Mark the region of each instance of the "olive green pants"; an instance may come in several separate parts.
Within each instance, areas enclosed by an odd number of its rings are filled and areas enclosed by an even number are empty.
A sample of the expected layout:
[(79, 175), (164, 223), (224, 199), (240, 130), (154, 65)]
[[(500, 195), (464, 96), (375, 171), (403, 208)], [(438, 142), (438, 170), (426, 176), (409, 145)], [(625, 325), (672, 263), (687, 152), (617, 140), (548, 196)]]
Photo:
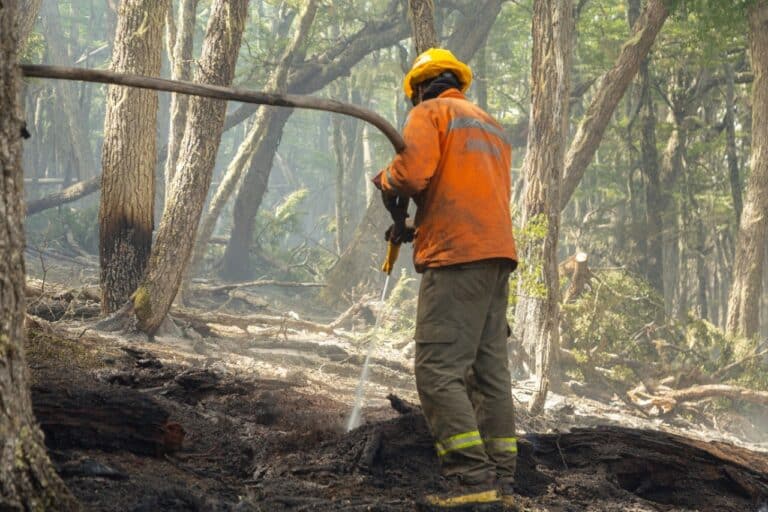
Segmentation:
[(461, 265), (426, 270), (422, 278), (419, 294), (416, 333), (415, 371), (417, 388), (423, 410), (435, 440), (443, 474), (448, 477), (458, 477), (462, 482), (470, 484), (486, 482), (495, 477), (508, 482), (514, 479), (517, 450), (510, 374), (508, 369), (506, 312), (508, 300), (508, 284), (511, 262), (504, 260), (488, 260)]

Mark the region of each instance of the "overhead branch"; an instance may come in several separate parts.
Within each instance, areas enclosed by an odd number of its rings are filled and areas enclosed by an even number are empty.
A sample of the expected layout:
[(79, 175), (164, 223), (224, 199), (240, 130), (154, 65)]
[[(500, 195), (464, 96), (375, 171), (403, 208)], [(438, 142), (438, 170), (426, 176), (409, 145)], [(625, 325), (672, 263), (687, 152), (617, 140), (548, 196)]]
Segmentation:
[(390, 141), (397, 152), (402, 151), (405, 147), (402, 137), (390, 123), (376, 113), (361, 107), (332, 100), (308, 96), (260, 92), (243, 89), (148, 77), (108, 71), (56, 66), (34, 65), (20, 65), (23, 75), (30, 77), (61, 79), (120, 85), (200, 96), (210, 98), (281, 107), (301, 108), (339, 113), (360, 119), (376, 126)]
[(560, 209), (565, 208), (593, 158), (615, 109), (638, 70), (641, 62), (648, 54), (669, 13), (664, 0), (649, 0), (648, 4), (633, 28), (632, 36), (624, 45), (614, 65), (603, 77), (572, 142), (567, 154), (560, 199)]

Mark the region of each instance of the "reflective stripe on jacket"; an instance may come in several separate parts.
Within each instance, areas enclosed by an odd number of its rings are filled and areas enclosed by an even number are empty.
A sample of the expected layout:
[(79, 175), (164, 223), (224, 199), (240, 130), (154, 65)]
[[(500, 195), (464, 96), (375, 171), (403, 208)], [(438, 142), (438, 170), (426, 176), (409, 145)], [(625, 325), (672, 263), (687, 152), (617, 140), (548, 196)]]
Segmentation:
[(411, 111), (403, 133), (406, 147), (382, 173), (382, 188), (412, 197), (418, 207), (415, 222), (418, 232), (415, 240), (414, 261), (418, 270), (495, 258), (517, 259), (510, 212), (511, 188), (510, 178), (511, 150), (502, 128), (484, 111), (469, 101), (457, 89), (449, 89), (436, 98), (422, 102)]

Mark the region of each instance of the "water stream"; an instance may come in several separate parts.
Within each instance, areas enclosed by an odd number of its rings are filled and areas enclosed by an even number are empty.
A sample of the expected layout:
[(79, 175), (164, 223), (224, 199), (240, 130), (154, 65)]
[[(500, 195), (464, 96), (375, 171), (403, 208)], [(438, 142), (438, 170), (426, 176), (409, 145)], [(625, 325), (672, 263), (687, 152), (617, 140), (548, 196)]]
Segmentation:
[(358, 384), (356, 388), (355, 397), (355, 402), (347, 423), (346, 431), (348, 432), (360, 426), (362, 415), (362, 408), (365, 397), (365, 387), (369, 377), (369, 365), (375, 342), (375, 337), (378, 333), (381, 322), (385, 312), (385, 300), (390, 280), (390, 275), (388, 274), (385, 281), (380, 301), (381, 303), (381, 308), (374, 325), (371, 337)]

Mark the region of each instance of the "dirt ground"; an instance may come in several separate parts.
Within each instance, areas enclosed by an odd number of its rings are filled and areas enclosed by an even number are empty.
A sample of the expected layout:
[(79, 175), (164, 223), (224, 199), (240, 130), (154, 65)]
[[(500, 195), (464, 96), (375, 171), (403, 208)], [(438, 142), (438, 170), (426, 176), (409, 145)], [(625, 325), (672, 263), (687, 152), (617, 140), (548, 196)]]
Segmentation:
[[(110, 334), (94, 330), (89, 316), (98, 315), (98, 305), (84, 298), (75, 310), (50, 311), (50, 302), (30, 301), (27, 352), (33, 379), (33, 402), (40, 418), (46, 391), (55, 390), (69, 403), (83, 395), (110, 403), (95, 419), (106, 426), (82, 425), (88, 409), (68, 406), (42, 422), (53, 459), (69, 487), (89, 511), (265, 511), (407, 511), (417, 509), (422, 495), (435, 487), (439, 470), (431, 439), (418, 407), (407, 340), (372, 339), (355, 334), (355, 326), (340, 335), (279, 328), (243, 329), (215, 323), (207, 334), (182, 326), (150, 342), (143, 337)], [(524, 409), (535, 383), (518, 379), (514, 385), (520, 446), (517, 481), (521, 511), (709, 511), (768, 512), (768, 410), (751, 418), (725, 410), (695, 417), (688, 413), (647, 417), (615, 397), (598, 401), (571, 394), (550, 393), (544, 414), (531, 418)], [(332, 318), (303, 292), (264, 289), (265, 298), (199, 306), (201, 311), (223, 310), (230, 314), (280, 314), (328, 323)], [(146, 439), (140, 435), (127, 445), (113, 440), (139, 412), (118, 410), (122, 400), (147, 406), (184, 434), (172, 449), (155, 452), (144, 449)], [(362, 425), (348, 434), (346, 428), (368, 343), (374, 343)], [(79, 287), (96, 281), (94, 271), (65, 269), (70, 275), (49, 266), (47, 278)], [(304, 304), (298, 314), (290, 310)], [(56, 409), (49, 396), (47, 407)]]
[[(181, 449), (165, 454), (139, 454), (117, 448), (96, 449), (87, 441), (101, 434), (84, 432), (81, 437), (49, 436), (53, 458), (70, 488), (90, 511), (396, 511), (417, 509), (420, 497), (434, 487), (437, 479), (437, 462), (424, 420), (416, 405), (409, 363), (376, 351), (363, 426), (347, 434), (344, 430), (364, 349), (334, 338), (294, 334), (266, 340), (240, 334), (197, 339), (159, 338), (153, 342), (95, 333), (74, 320), (64, 325), (32, 323), (28, 345), (29, 362), (36, 388), (97, 389), (118, 395), (136, 393), (159, 405), (185, 432)], [(768, 503), (768, 455), (726, 443), (709, 441), (716, 435), (699, 430), (689, 439), (667, 432), (686, 432), (685, 419), (667, 419), (665, 424), (651, 424), (622, 410), (621, 404), (585, 404), (572, 397), (553, 396), (543, 417), (528, 418), (521, 409), (519, 424), (522, 433), (517, 481), (521, 510), (562, 511), (763, 511)], [(391, 392), (403, 399), (395, 399), (396, 411), (385, 398)], [(515, 395), (523, 398), (528, 391), (522, 386)]]

